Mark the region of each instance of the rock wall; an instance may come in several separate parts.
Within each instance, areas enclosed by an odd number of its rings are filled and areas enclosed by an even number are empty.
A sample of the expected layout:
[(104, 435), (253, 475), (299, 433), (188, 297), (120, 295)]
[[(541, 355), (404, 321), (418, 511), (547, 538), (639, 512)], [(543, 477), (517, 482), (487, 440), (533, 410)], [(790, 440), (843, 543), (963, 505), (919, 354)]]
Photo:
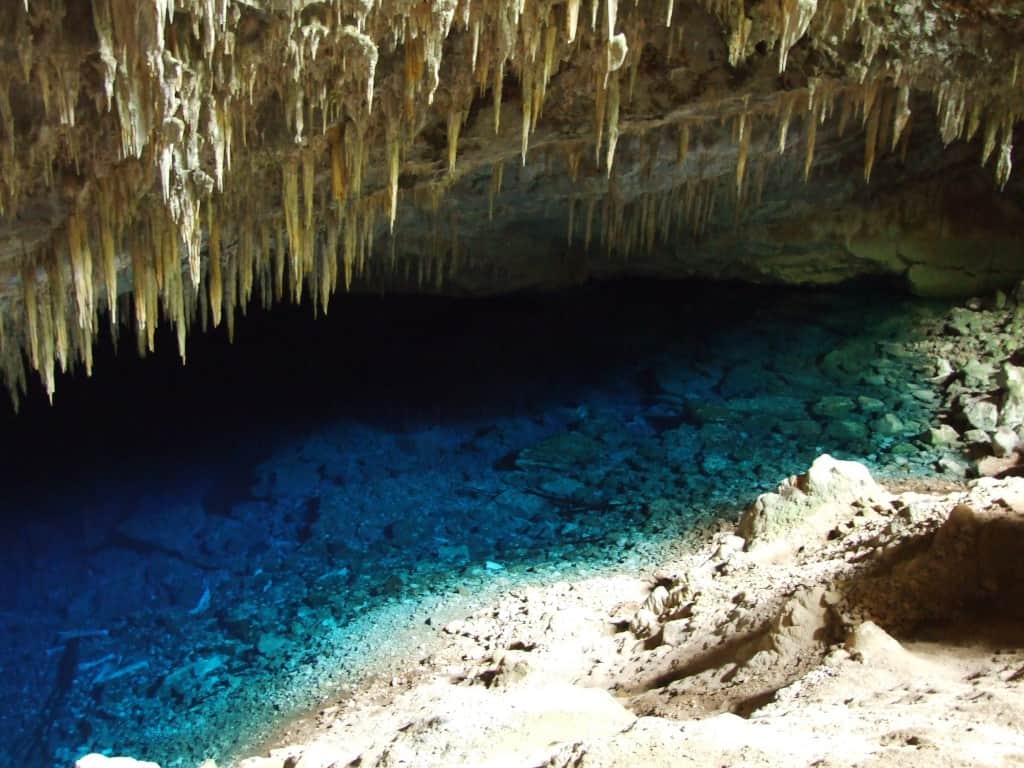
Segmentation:
[(155, 325), (163, 319), (175, 325), (183, 358), (187, 333), (194, 323), (230, 326), (248, 303), (310, 296), (324, 312), (334, 291), (380, 289), (482, 294), (624, 274), (676, 277), (692, 275), (817, 284), (868, 274), (905, 276), (917, 293), (947, 295), (986, 290), (1020, 277), (1015, 241), (1021, 222), (1019, 186), (1011, 177), (1015, 125), (1024, 105), (1020, 64), (1024, 2), (849, 0), (576, 0), (143, 0), (25, 0), (0, 10), (0, 316), (3, 375), (14, 395), (25, 387), (25, 359), (52, 395), (56, 368), (91, 367), (91, 348), (104, 310), (111, 324), (132, 326), (142, 352), (153, 349)]

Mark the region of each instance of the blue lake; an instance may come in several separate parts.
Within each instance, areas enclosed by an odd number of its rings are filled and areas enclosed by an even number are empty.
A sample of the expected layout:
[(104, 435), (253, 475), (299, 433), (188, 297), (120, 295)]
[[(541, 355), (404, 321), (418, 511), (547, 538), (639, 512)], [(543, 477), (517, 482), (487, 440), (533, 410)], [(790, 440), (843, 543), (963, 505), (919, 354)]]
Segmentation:
[(884, 285), (785, 291), (727, 285), (626, 283), (591, 287), (572, 293), (479, 300), (337, 296), (327, 319), (314, 320), (309, 306), (285, 308), (240, 319), (232, 346), (221, 331), (190, 337), (188, 366), (180, 366), (169, 334), (151, 359), (137, 360), (130, 336), (116, 358), (109, 340), (98, 349), (95, 377), (63, 376), (52, 408), (36, 390), (18, 416), (5, 416), (0, 559), (0, 766), (68, 766), (86, 751), (105, 751), (190, 768), (211, 757), (223, 766), (266, 743), (294, 715), (340, 694), (346, 685), (413, 654), (444, 611), (461, 610), (513, 585), (651, 565), (698, 527), (729, 516), (823, 452), (864, 461), (883, 476), (930, 474), (934, 460), (919, 441), (939, 404), (928, 383), (933, 364), (913, 350), (913, 341), (933, 327), (944, 306), (904, 298)]

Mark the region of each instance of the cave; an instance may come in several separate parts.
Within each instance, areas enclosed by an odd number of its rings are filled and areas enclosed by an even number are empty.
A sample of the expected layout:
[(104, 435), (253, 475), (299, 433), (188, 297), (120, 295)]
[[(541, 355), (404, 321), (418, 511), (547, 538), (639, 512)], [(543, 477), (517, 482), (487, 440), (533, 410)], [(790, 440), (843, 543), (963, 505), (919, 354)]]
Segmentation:
[(340, 768), (344, 766), (1005, 765), (1024, 760), (1024, 257), (1024, 183), (1013, 169), (1024, 106), (1024, 3), (1019, 0), (104, 0), (10, 0), (0, 11), (0, 369), (3, 378), (0, 619), (0, 765), (22, 768)]

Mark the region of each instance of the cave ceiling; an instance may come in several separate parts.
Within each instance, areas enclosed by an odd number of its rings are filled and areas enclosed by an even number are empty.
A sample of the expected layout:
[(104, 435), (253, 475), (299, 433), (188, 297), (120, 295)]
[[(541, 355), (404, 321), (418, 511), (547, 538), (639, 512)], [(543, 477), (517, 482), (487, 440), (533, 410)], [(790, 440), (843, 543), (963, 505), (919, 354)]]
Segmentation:
[(1015, 130), (1024, 106), (1024, 1), (884, 0), (330, 0), (15, 0), (0, 12), (0, 368), (15, 399), (36, 374), (52, 397), (57, 370), (91, 369), (94, 340), (107, 325), (132, 332), (142, 353), (153, 349), (157, 324), (175, 327), (183, 359), (188, 332), (234, 323), (250, 304), (308, 300), (325, 313), (335, 292), (376, 289), (474, 295), (575, 284), (592, 277), (635, 275), (668, 278), (700, 276), (820, 285), (863, 275), (901, 276), (922, 295), (951, 295), (991, 289), (1020, 277), (1021, 188), (1013, 171)]

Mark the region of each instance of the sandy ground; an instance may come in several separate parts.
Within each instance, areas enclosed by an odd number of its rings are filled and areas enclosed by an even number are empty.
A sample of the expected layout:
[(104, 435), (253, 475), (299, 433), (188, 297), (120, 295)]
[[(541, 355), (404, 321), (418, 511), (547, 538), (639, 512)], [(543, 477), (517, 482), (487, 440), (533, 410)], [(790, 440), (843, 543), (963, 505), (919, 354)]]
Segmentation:
[(400, 674), (373, 682), (296, 727), (290, 744), (242, 761), (243, 768), (341, 768), (345, 766), (620, 766), (624, 765), (879, 766), (1024, 765), (1024, 480), (1015, 478), (892, 493), (876, 484), (862, 466), (822, 457), (808, 471), (758, 499), (737, 527), (709, 531), (692, 553), (641, 577), (625, 575), (509, 591), (487, 609), (434, 628), (430, 654), (411, 659)]

